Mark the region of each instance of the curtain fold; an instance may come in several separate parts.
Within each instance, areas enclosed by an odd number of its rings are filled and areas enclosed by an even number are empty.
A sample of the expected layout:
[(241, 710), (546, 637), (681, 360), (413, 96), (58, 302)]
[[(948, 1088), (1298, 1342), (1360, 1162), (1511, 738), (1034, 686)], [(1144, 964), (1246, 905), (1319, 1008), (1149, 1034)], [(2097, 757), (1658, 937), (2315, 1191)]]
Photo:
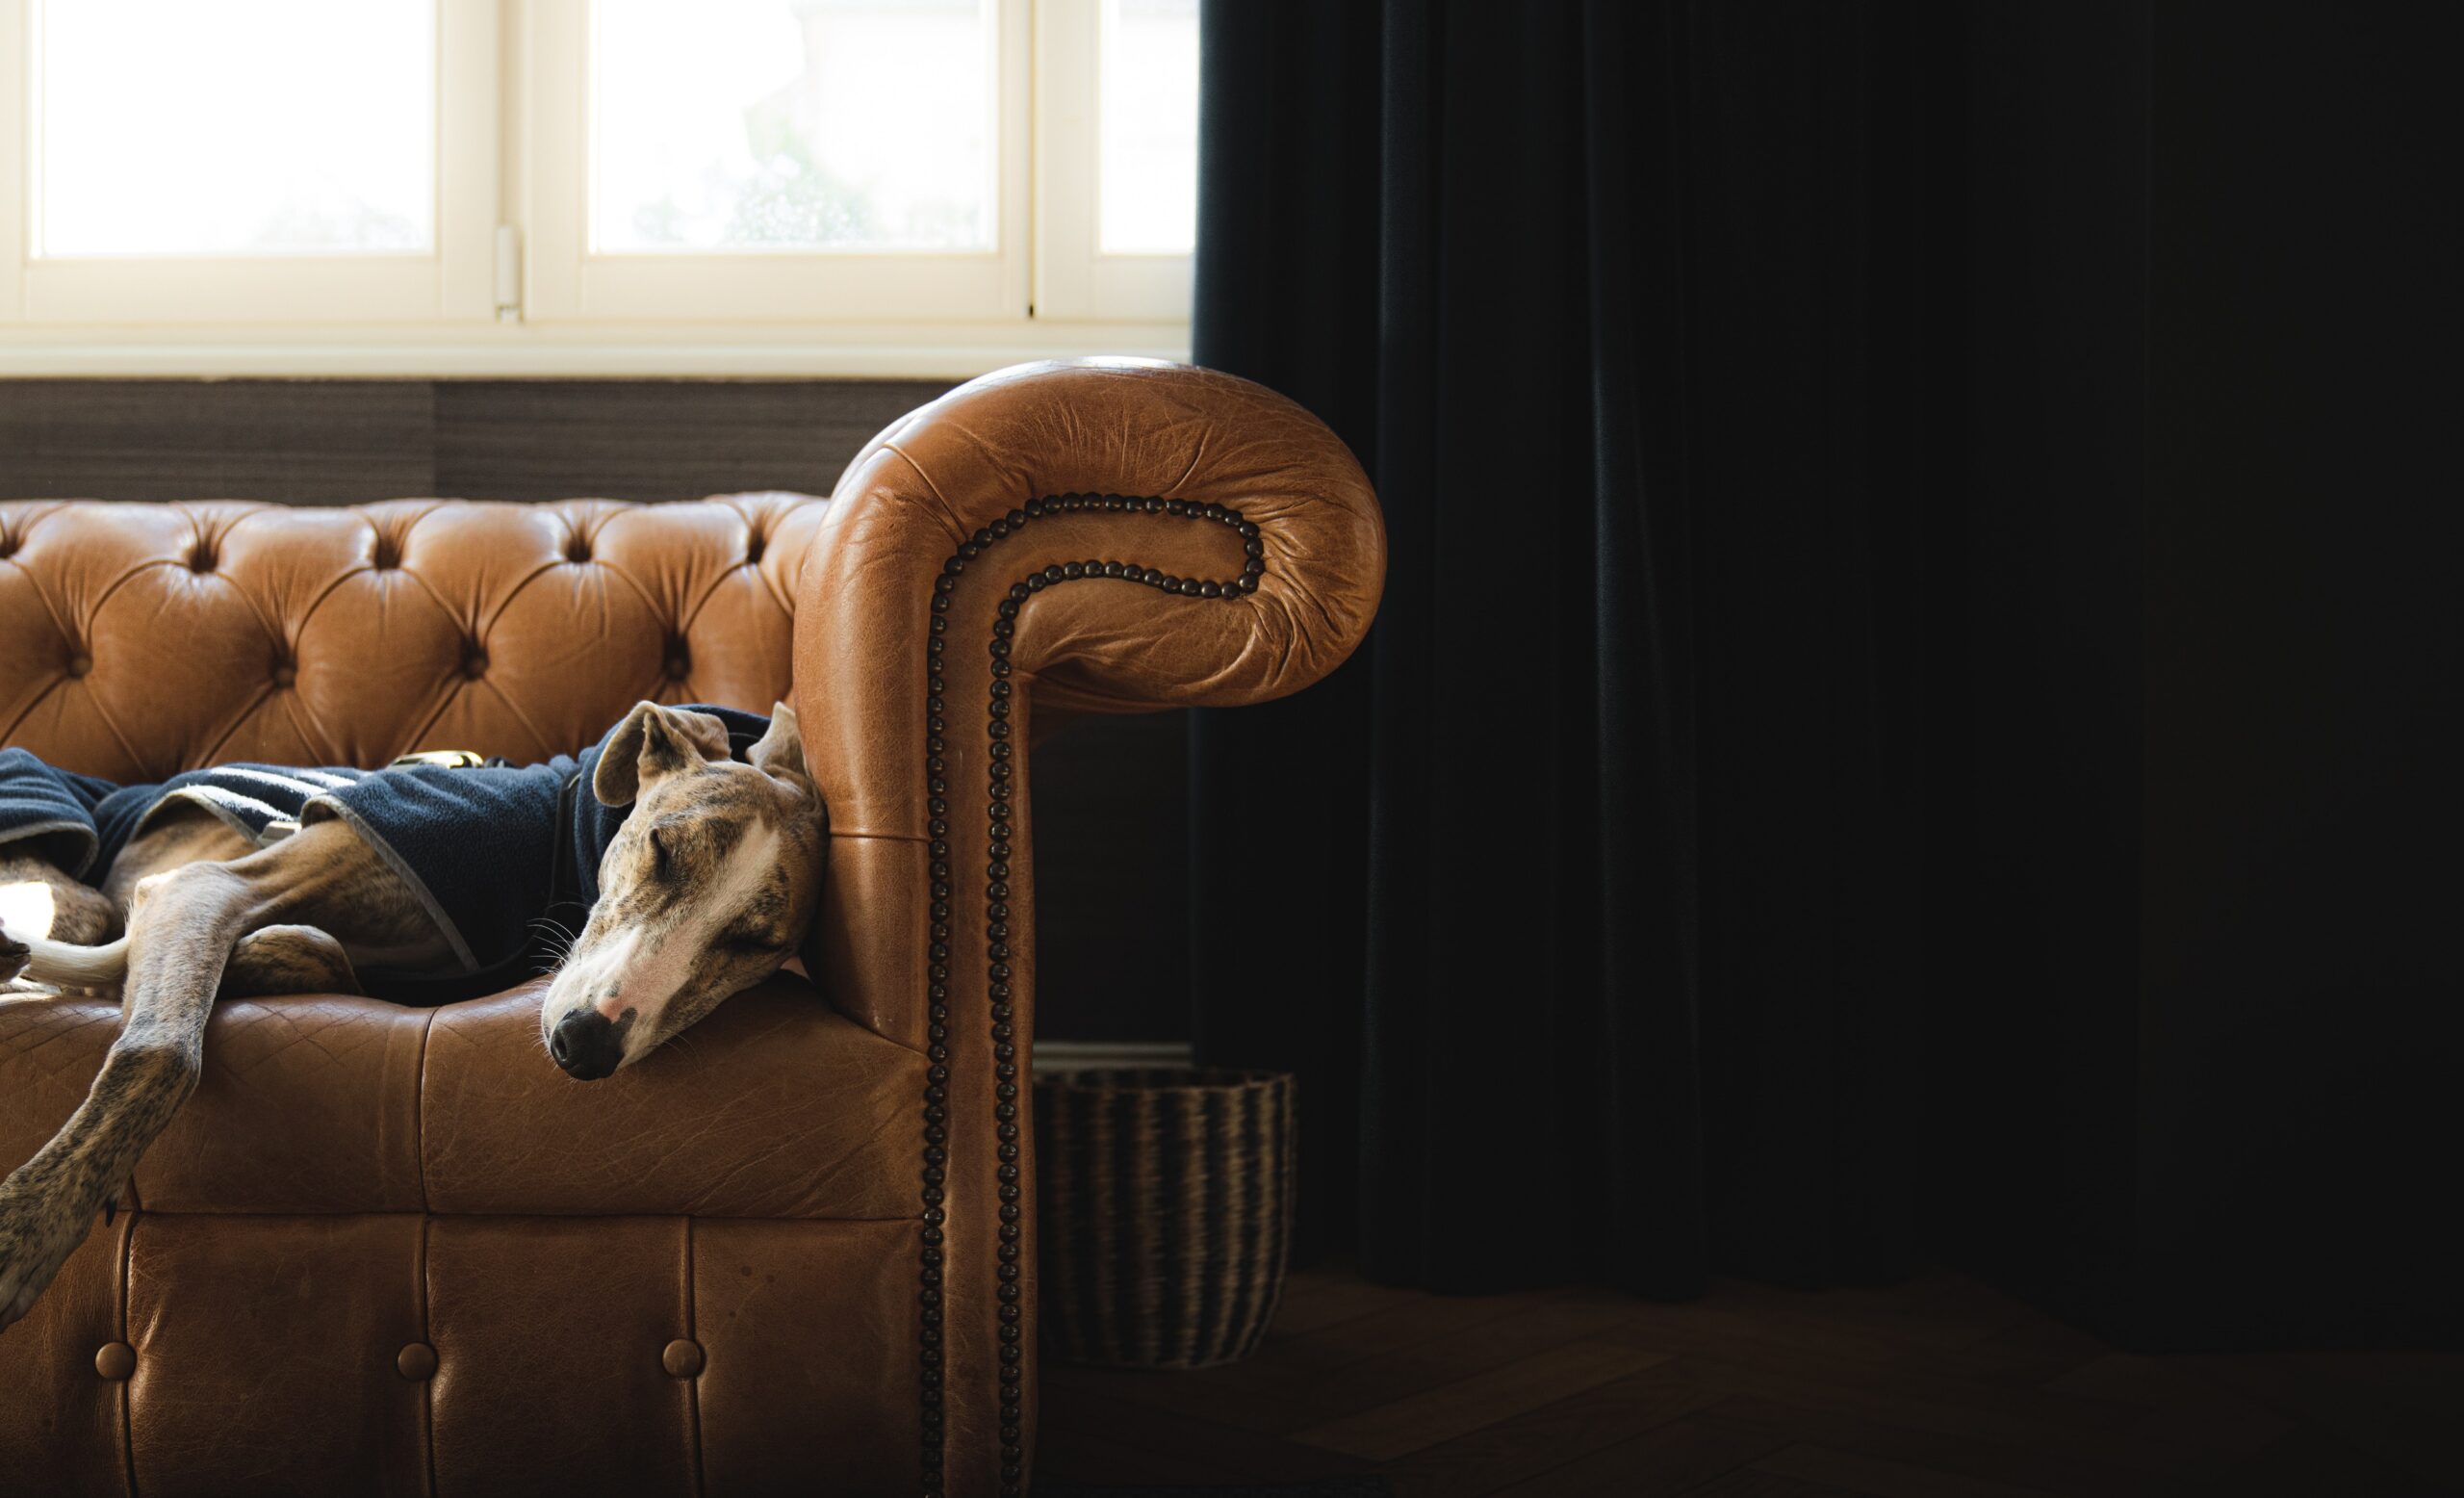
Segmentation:
[(1804, 1285), (1891, 1277), (1908, 1262), (1922, 1135), (1916, 1089), (1926, 975), (1920, 943), (1922, 527), (1917, 366), (1929, 324), (1917, 257), (1926, 207), (1912, 45), (1888, 12), (1856, 6), (1211, 2), (1205, 8), (1196, 357), (1286, 391), (1343, 433), (1377, 481), (1391, 529), (1389, 592), (1368, 645), (1329, 682), (1287, 704), (1193, 719), (1194, 1025), (1202, 1059), (1300, 1072), (1304, 1253), (1352, 1249), (1373, 1277), (1461, 1292), (1583, 1278), (1679, 1296), (1730, 1270)]

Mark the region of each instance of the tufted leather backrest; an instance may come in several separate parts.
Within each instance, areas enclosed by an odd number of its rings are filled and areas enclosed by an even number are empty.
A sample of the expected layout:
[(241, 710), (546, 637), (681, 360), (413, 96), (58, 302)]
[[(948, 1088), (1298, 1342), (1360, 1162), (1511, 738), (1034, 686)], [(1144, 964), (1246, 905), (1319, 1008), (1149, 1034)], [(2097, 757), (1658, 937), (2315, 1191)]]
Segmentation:
[(704, 701), (765, 711), (789, 689), (792, 601), (828, 500), (768, 492), (648, 507), (593, 499), (534, 505), (410, 499), (330, 510), (220, 502), (168, 504), (38, 501), (0, 502), (0, 745), (23, 746), (56, 764), (122, 781), (148, 780), (219, 761), (376, 766), (414, 749), (472, 749), (526, 762), (587, 746), (636, 700)]

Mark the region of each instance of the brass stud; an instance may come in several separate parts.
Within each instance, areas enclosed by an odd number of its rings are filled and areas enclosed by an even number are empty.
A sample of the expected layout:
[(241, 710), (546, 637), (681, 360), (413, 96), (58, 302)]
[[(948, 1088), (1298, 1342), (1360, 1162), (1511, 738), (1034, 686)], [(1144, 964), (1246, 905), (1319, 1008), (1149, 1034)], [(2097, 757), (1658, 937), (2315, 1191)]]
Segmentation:
[(698, 1376), (705, 1366), (704, 1349), (695, 1341), (679, 1338), (667, 1344), (661, 1353), (661, 1365), (670, 1376), (680, 1379), (689, 1379)]

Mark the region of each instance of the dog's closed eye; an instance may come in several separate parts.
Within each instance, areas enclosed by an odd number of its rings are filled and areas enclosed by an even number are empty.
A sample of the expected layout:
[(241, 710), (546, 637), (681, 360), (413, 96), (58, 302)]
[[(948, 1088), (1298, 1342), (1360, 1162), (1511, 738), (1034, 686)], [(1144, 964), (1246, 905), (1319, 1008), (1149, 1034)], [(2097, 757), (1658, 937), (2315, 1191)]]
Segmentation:
[(775, 953), (785, 945), (771, 929), (762, 928), (733, 930), (721, 939), (721, 944), (730, 949), (750, 955)]

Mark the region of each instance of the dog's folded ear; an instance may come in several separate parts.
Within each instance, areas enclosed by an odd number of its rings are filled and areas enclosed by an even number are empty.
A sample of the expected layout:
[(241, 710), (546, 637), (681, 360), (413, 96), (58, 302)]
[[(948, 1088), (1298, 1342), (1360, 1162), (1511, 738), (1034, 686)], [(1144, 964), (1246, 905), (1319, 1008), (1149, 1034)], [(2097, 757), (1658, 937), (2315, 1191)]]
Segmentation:
[(811, 779), (806, 761), (800, 727), (794, 709), (783, 701), (774, 705), (768, 729), (748, 753), (748, 762), (769, 774), (798, 782), (804, 788), (810, 789)]
[(627, 805), (635, 800), (642, 786), (663, 775), (712, 761), (723, 761), (732, 757), (726, 723), (713, 715), (673, 709), (643, 700), (634, 707), (608, 738), (593, 776), (592, 790), (599, 802), (611, 807)]

